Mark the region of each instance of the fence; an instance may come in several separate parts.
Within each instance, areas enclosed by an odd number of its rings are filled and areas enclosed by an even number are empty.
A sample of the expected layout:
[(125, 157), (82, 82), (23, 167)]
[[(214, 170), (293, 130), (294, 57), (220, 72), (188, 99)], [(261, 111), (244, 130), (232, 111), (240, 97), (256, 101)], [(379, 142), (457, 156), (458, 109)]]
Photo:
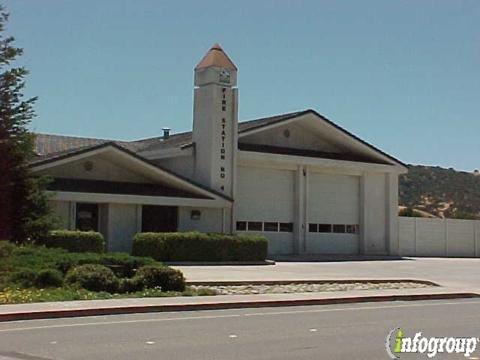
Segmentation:
[(438, 219), (417, 218), (409, 217), (399, 217), (399, 251), (401, 256), (424, 256), (455, 257), (480, 257), (480, 221), (476, 220)]

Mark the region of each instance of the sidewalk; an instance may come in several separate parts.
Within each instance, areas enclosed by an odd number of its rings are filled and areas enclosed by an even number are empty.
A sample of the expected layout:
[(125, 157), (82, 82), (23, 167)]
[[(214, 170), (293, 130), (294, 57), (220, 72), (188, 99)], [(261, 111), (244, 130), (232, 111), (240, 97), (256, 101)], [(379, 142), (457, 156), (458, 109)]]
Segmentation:
[(261, 281), (278, 280), (282, 281), (303, 280), (381, 280), (406, 279), (431, 281), (444, 287), (461, 288), (463, 292), (480, 292), (480, 276), (478, 276), (480, 267), (480, 258), (407, 258), (403, 260), (387, 261), (382, 260), (370, 261), (311, 262), (307, 261), (301, 262), (278, 262), (272, 266), (173, 266), (182, 271), (189, 282), (230, 281)]
[(189, 283), (208, 282), (298, 281), (312, 280), (316, 281), (389, 280), (420, 280), (433, 282), (441, 286), (413, 289), (367, 290), (286, 294), (240, 295), (222, 295), (214, 296), (97, 300), (9, 305), (0, 305), (0, 321), (63, 317), (169, 311), (186, 311), (254, 307), (291, 306), (403, 300), (449, 299), (480, 296), (480, 278), (478, 274), (480, 259), (428, 258), (416, 258), (394, 261), (366, 261), (278, 263), (272, 266), (174, 266), (184, 273)]
[(335, 292), (283, 294), (241, 295), (228, 295), (185, 297), (147, 298), (78, 301), (0, 305), (0, 321), (5, 321), (52, 318), (84, 316), (154, 312), (207, 310), (241, 308), (314, 305), (386, 301), (405, 301), (464, 298), (479, 297), (479, 295), (461, 291), (461, 289), (440, 287), (431, 287), (416, 289), (374, 290), (363, 290)]

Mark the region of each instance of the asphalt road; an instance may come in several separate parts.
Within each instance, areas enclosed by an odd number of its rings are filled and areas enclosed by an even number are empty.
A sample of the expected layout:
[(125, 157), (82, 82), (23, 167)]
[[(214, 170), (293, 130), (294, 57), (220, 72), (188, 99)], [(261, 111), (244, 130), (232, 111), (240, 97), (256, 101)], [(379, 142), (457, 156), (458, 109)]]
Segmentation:
[[(386, 302), (382, 303), (230, 310), (145, 314), (25, 321), (0, 323), (0, 359), (38, 359), (126, 359), (130, 360), (153, 359), (183, 360), (196, 359), (287, 359), (291, 360), (312, 359), (388, 359), (385, 347), (385, 339), (388, 331), (400, 326), (409, 337), (420, 331), (426, 336), (447, 336), (480, 337), (480, 300), (462, 300), (407, 302)], [(402, 355), (401, 358), (427, 359), (426, 355)], [(480, 344), (470, 359), (480, 359)], [(457, 354), (449, 358), (466, 359), (463, 355)], [(446, 358), (439, 355), (434, 358)]]

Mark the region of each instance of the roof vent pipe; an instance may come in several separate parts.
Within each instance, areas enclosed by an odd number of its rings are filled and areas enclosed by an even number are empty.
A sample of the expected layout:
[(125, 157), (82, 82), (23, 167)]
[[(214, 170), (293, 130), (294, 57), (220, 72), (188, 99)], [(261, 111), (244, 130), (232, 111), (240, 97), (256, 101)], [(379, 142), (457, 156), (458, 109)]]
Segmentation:
[(162, 128), (163, 134), (163, 139), (168, 139), (170, 137), (170, 133), (171, 129), (167, 127), (163, 127), (165, 128)]

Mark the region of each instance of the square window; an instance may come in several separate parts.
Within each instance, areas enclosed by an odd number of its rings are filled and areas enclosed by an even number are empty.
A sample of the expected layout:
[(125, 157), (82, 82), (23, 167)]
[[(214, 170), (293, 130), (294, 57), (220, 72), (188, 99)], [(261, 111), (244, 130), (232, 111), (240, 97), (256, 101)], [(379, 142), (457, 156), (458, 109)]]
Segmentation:
[(248, 224), (248, 231), (262, 231), (263, 227), (263, 223), (261, 222), (249, 221)]
[(331, 233), (332, 231), (332, 225), (330, 224), (318, 224), (318, 232), (323, 233)]
[(247, 223), (244, 221), (237, 221), (236, 226), (236, 230), (239, 231), (246, 231), (247, 229)]
[(346, 225), (346, 233), (353, 234), (357, 234), (358, 232), (358, 225)]
[(309, 226), (309, 230), (307, 231), (312, 232), (318, 232), (318, 224), (310, 223)]
[(277, 232), (278, 232), (278, 223), (276, 222), (265, 222), (264, 225), (264, 231)]
[(345, 233), (345, 225), (341, 224), (343, 225), (336, 224), (334, 225), (333, 226), (333, 232), (336, 233)]
[(291, 223), (281, 223), (279, 224), (280, 232), (293, 232), (293, 223), (289, 222)]

